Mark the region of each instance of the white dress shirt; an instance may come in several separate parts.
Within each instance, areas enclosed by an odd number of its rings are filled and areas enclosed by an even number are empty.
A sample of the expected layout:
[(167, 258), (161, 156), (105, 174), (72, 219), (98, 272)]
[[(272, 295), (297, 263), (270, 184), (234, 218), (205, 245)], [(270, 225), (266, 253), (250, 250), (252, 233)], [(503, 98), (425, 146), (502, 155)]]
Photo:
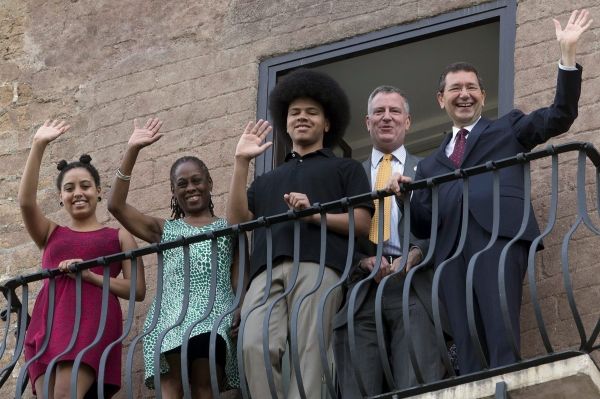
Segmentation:
[[(473, 124), (466, 126), (462, 128), (459, 128), (455, 126), (452, 127), (453, 134), (452, 138), (447, 145), (445, 149), (445, 153), (447, 157), (450, 157), (454, 149), (458, 132), (462, 129), (466, 129), (470, 132), (481, 118), (481, 115)], [(468, 139), (468, 135), (467, 133), (466, 139)]]

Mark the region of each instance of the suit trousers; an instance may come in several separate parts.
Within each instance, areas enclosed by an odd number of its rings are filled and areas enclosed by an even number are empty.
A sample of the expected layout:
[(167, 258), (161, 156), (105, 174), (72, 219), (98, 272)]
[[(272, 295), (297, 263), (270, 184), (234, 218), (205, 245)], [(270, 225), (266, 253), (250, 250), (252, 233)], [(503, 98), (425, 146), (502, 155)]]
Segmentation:
[[(249, 314), (243, 334), (244, 367), (251, 396), (255, 399), (264, 399), (272, 397), (269, 387), (265, 366), (263, 344), (263, 325), (269, 305), (289, 287), (293, 267), (292, 260), (287, 260), (273, 267), (271, 288), (266, 286), (267, 272), (262, 272), (253, 279), (245, 298), (242, 309), (242, 317), (262, 302), (266, 290), (269, 289), (267, 302)], [(283, 393), (282, 372), (282, 359), (290, 337), (290, 323), (295, 302), (314, 287), (318, 276), (319, 265), (311, 262), (300, 262), (297, 280), (289, 295), (277, 302), (269, 319), (269, 355), (273, 370), (273, 376), (278, 398), (300, 399), (294, 367), (290, 379), (290, 386), (287, 393)], [(302, 302), (297, 325), (298, 349), (303, 387), (308, 399), (319, 399), (321, 395), (323, 368), (321, 361), (317, 327), (318, 315), (318, 307), (322, 294), (339, 281), (339, 273), (325, 266), (323, 279), (318, 289)], [(324, 306), (323, 315), (326, 345), (329, 346), (331, 335), (331, 322), (342, 300), (342, 289), (336, 289), (329, 296)]]
[[(333, 346), (337, 373), (342, 399), (363, 399), (356, 378), (356, 371), (360, 376), (368, 396), (373, 396), (394, 390), (399, 390), (418, 385), (412, 366), (408, 349), (409, 343), (403, 323), (402, 294), (404, 276), (399, 276), (386, 283), (382, 300), (383, 324), (388, 356), (396, 387), (387, 386), (380, 357), (375, 320), (375, 303), (377, 284), (373, 282), (362, 288), (369, 290), (363, 303), (355, 312), (354, 320), (356, 338), (355, 358), (351, 360), (347, 324), (334, 329)], [(445, 374), (445, 368), (436, 345), (433, 321), (413, 289), (411, 289), (409, 310), (411, 334), (420, 370), (426, 382), (441, 380)], [(342, 311), (348, 311), (346, 307)]]
[[(498, 277), (500, 254), (510, 239), (499, 236), (495, 243), (478, 257), (475, 267), (473, 281), (475, 318), (479, 337), (489, 367), (493, 368), (514, 363), (517, 359), (512, 350), (507, 334), (512, 334), (518, 347), (520, 343), (520, 311), (523, 280), (527, 266), (528, 242), (518, 241), (512, 246), (507, 255), (505, 280), (509, 314), (513, 331), (507, 331), (502, 316), (500, 304)], [(469, 334), (466, 304), (466, 282), (468, 265), (473, 255), (488, 245), (491, 235), (485, 230), (470, 216), (468, 221), (467, 238), (463, 252), (457, 259), (445, 266), (441, 278), (441, 297), (446, 306), (453, 337), (457, 347), (459, 371), (461, 375), (481, 370), (483, 368), (475, 346)]]

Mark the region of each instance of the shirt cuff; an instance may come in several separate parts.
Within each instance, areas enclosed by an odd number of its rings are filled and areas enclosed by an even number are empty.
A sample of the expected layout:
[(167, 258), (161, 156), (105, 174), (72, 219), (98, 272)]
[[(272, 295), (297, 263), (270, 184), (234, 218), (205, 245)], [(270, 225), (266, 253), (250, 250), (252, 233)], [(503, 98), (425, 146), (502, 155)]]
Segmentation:
[(576, 71), (578, 70), (576, 66), (568, 66), (562, 65), (560, 61), (558, 63), (559, 69), (567, 71)]

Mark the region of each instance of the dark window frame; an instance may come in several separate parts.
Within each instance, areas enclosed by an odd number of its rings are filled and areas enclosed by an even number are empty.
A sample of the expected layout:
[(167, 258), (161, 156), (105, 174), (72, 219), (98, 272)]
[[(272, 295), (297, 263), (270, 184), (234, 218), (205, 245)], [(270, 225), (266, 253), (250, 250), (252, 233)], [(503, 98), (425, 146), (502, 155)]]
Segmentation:
[[(499, 21), (499, 76), (498, 111), (500, 116), (510, 111), (514, 103), (514, 58), (516, 27), (516, 0), (498, 0), (401, 25), (365, 34), (345, 40), (319, 46), (314, 48), (293, 52), (264, 60), (259, 65), (259, 75), (257, 105), (257, 119), (270, 119), (268, 112), (268, 97), (276, 82), (278, 74), (302, 66), (314, 66), (353, 57), (362, 54), (400, 45), (406, 43), (492, 21)], [(285, 153), (276, 140), (274, 145), (256, 159), (255, 177), (275, 168), (274, 158), (278, 158)], [(273, 141), (275, 132), (267, 139)]]

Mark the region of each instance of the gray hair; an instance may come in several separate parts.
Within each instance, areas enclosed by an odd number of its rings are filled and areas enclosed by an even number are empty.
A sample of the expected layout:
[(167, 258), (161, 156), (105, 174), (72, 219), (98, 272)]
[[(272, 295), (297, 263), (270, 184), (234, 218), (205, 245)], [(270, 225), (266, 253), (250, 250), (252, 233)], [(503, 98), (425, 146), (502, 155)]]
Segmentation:
[(374, 89), (369, 96), (368, 101), (368, 115), (371, 115), (372, 111), (372, 102), (375, 96), (380, 93), (395, 93), (399, 94), (402, 98), (404, 102), (404, 107), (407, 114), (410, 114), (410, 108), (408, 100), (406, 95), (401, 90), (394, 86), (388, 85), (383, 85)]

